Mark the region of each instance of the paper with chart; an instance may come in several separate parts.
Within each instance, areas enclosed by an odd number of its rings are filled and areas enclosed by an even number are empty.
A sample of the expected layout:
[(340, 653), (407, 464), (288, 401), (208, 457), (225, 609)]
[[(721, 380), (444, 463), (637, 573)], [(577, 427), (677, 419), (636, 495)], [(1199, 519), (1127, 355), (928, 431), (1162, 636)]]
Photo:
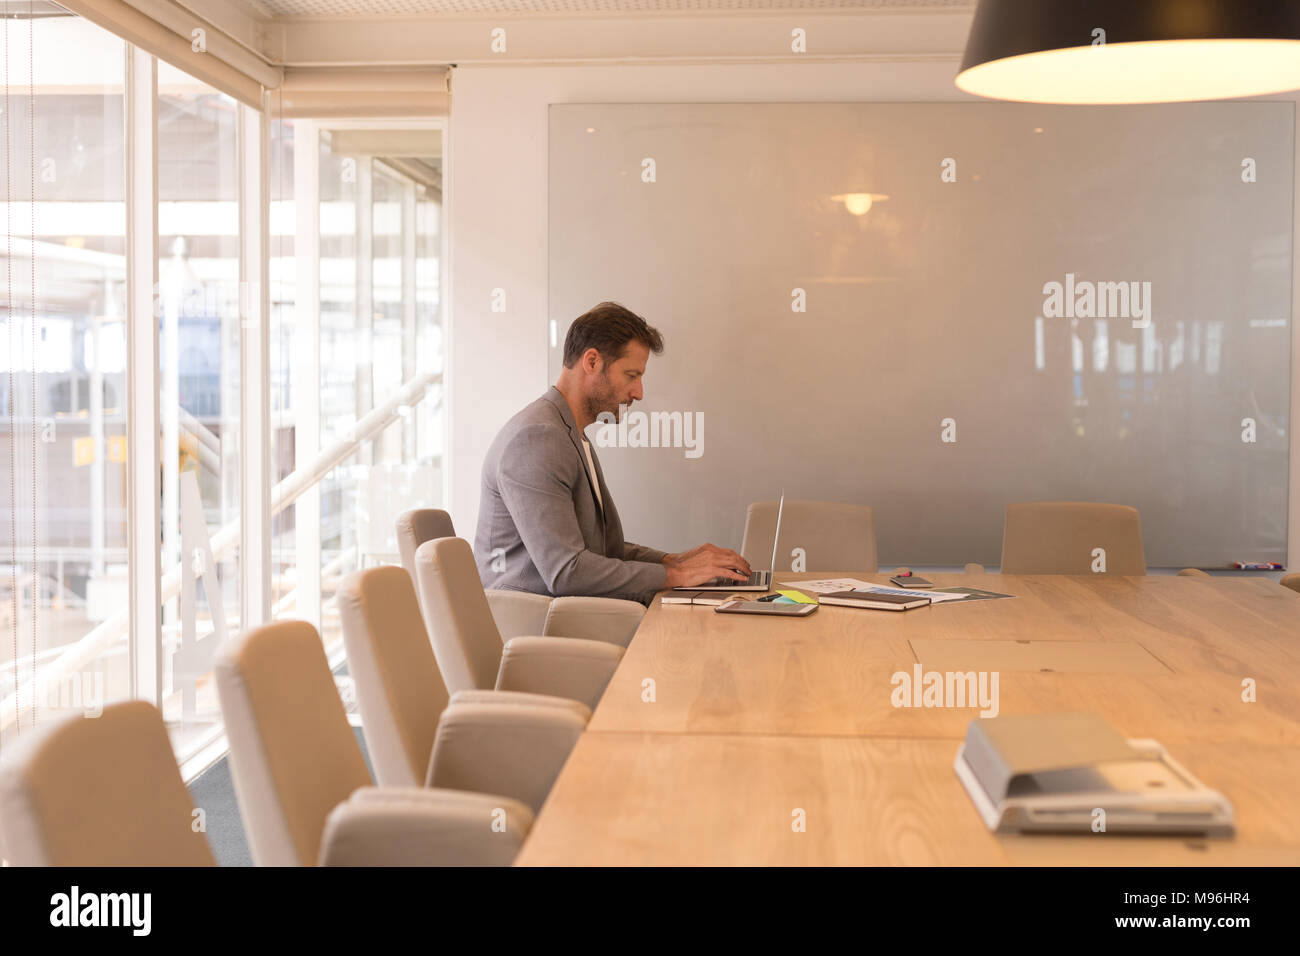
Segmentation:
[(785, 588), (793, 588), (821, 595), (848, 590), (876, 593), (907, 595), (917, 595), (930, 598), (933, 604), (965, 599), (967, 595), (960, 593), (946, 593), (942, 591), (898, 588), (879, 585), (858, 579), (846, 578), (781, 583), (778, 587)]
[(777, 587), (786, 588), (794, 588), (804, 591), (819, 594), (827, 594), (839, 591), (873, 587), (872, 583), (850, 578), (839, 578), (810, 581), (803, 581), (782, 583)]

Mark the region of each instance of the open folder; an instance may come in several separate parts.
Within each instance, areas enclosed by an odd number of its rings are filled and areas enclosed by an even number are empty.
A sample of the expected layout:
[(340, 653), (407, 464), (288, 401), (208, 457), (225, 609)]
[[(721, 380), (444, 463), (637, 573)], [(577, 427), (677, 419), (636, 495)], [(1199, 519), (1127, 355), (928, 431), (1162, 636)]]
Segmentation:
[(1233, 808), (1224, 796), (1204, 785), (1170, 757), (1156, 740), (1123, 738), (1096, 714), (1050, 714), (973, 719), (955, 760), (955, 770), (988, 828), (999, 832), (1192, 833), (1229, 837), (1234, 831)]

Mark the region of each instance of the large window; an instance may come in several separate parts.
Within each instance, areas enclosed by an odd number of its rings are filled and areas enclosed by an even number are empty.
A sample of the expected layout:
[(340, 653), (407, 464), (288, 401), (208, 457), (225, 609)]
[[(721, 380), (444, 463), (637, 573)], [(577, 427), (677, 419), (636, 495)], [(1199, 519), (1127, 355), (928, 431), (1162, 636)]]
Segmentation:
[[(320, 410), (321, 447), (331, 447), (350, 440), (352, 429), (371, 402), (371, 377), (372, 315), (363, 304), (369, 301), (369, 270), (361, 268), (364, 248), (369, 245), (369, 205), (361, 200), (362, 189), (369, 186), (368, 168), (361, 157), (333, 149), (334, 134), (322, 129), (319, 140), (320, 160), (319, 174)], [(343, 576), (358, 567), (357, 496), (356, 477), (363, 466), (363, 453), (350, 453), (320, 484), (320, 563), (322, 634), (329, 645), (341, 635), (332, 599)]]
[[(292, 475), (298, 460), (298, 411), (302, 397), (299, 380), (304, 377), (298, 347), (310, 339), (310, 329), (298, 325), (296, 268), (295, 123), (277, 118), (271, 123), (270, 184), (270, 256), (269, 261), (271, 322), (269, 367), (270, 451), (273, 487)], [(272, 515), (272, 597), (273, 617), (313, 617), (307, 602), (300, 600), (298, 510), (296, 504)]]
[(203, 732), (221, 724), (211, 672), (214, 650), (221, 637), (237, 632), (241, 624), (237, 537), (222, 530), (237, 527), (240, 519), (240, 241), (237, 101), (162, 63), (158, 72), (158, 217), (160, 345), (159, 377), (162, 493), (162, 567), (184, 566), (192, 583), (162, 605), (164, 713), (182, 755), (203, 738)]
[[(9, 23), (9, 97), (0, 103), (0, 135), (5, 143), (6, 267), (0, 305), (0, 460), (4, 479), (0, 494), (0, 725), (5, 743), (59, 712), (95, 713), (108, 701), (132, 695), (126, 629), (118, 626), (127, 598), (125, 239), (124, 42), (84, 21), (69, 17)], [(58, 671), (48, 666), (93, 631), (106, 636), (97, 646)], [(27, 65), (30, 51), (40, 51), (29, 95)]]
[[(355, 568), (398, 560), (393, 520), (403, 509), (442, 501), (441, 128), (424, 123), (265, 118), (257, 109), (71, 14), (43, 4), (39, 16), (6, 20), (9, 100), (0, 103), (0, 171), (6, 194), (6, 265), (0, 302), (0, 455), (6, 480), (0, 490), (0, 747), (64, 710), (95, 715), (107, 702), (139, 696), (160, 706), (182, 764), (192, 770), (220, 751), (222, 721), (211, 668), (219, 641), (265, 618), (305, 618), (320, 627), (334, 665), (343, 658), (335, 598), (340, 579)], [(261, 249), (257, 204), (266, 196), (269, 244)], [(251, 412), (256, 388), (265, 392), (268, 423)], [(251, 543), (269, 537), (271, 561), (265, 568)], [(273, 491), (263, 512), (262, 481)]]
[(442, 506), (442, 335), (438, 277), (441, 264), (441, 145), (438, 133), (341, 127), (320, 131), (320, 303), (321, 446), (326, 449), (348, 441), (371, 414), (391, 407), (391, 412), (321, 484), (322, 631), (328, 645), (338, 636), (337, 614), (331, 600), (343, 576), (356, 569), (399, 560), (395, 531), (395, 517), (408, 508)]

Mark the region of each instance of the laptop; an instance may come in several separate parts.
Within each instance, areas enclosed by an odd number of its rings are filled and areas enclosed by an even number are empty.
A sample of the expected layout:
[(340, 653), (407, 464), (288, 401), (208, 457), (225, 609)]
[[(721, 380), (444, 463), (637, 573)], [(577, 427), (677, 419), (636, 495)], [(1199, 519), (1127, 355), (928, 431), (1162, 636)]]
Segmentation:
[(768, 570), (752, 570), (748, 582), (731, 581), (721, 578), (715, 578), (700, 584), (675, 588), (672, 590), (713, 591), (767, 591), (771, 589), (774, 573), (784, 501), (784, 494), (782, 490), (779, 498), (778, 515), (775, 530), (771, 562)]

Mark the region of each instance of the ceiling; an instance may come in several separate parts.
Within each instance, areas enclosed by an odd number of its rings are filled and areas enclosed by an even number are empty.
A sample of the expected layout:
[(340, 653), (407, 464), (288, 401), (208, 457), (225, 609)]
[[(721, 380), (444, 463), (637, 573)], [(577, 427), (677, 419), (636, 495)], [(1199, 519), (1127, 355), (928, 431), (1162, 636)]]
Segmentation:
[(441, 15), (454, 16), (506, 15), (511, 16), (549, 15), (568, 16), (595, 14), (636, 14), (710, 12), (727, 13), (780, 11), (815, 11), (893, 9), (913, 11), (927, 8), (948, 10), (973, 8), (976, 0), (257, 0), (257, 6), (277, 17), (310, 17), (314, 18)]

